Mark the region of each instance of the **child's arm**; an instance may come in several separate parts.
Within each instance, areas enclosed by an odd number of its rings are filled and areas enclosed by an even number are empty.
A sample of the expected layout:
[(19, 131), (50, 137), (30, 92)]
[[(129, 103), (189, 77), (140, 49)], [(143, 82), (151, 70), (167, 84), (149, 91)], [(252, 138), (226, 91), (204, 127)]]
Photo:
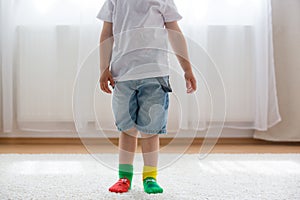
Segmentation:
[(187, 45), (183, 34), (176, 21), (172, 22), (167, 22), (166, 21), (165, 26), (168, 31), (169, 35), (169, 39), (172, 47), (174, 51), (175, 52), (181, 66), (185, 73), (185, 77), (187, 90), (188, 93), (193, 93), (197, 88), (196, 80), (192, 70), (191, 63), (190, 63), (188, 54)]
[(100, 38), (100, 74), (101, 72), (100, 84), (101, 90), (105, 92), (110, 94), (112, 93), (108, 86), (108, 82), (110, 82), (110, 85), (114, 87), (114, 81), (111, 73), (109, 70), (110, 61), (112, 52), (112, 48), (114, 40), (113, 39), (113, 33), (112, 28), (113, 24), (108, 22), (104, 22)]

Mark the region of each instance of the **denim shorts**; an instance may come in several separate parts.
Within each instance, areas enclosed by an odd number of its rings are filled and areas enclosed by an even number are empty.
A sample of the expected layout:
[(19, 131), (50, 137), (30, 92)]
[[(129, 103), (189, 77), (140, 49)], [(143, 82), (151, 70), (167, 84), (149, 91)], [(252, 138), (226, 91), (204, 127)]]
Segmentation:
[(165, 76), (163, 77), (158, 77), (135, 80), (121, 81), (120, 82), (116, 81), (113, 91), (112, 104), (113, 111), (115, 120), (115, 124), (119, 131), (125, 131), (135, 127), (139, 131), (143, 133), (150, 134), (166, 134), (166, 129), (168, 114), (169, 100), (169, 96), (168, 92), (172, 92), (169, 81), (169, 76)]

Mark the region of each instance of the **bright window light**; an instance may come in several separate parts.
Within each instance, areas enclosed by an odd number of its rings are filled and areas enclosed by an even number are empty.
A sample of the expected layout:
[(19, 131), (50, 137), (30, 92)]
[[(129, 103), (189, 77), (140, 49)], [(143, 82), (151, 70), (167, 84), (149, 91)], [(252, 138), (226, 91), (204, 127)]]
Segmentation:
[(40, 12), (42, 14), (46, 14), (52, 10), (57, 1), (58, 0), (34, 0), (34, 5), (38, 12)]
[(239, 0), (228, 0), (228, 1), (231, 5), (235, 7), (240, 7), (238, 6), (242, 5), (243, 1)]

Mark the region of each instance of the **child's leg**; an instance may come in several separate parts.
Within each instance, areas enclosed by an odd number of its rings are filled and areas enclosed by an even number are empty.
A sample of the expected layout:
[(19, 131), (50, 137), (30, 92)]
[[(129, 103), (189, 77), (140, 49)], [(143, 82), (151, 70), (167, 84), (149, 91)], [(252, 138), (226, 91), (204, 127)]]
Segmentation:
[(155, 134), (147, 134), (141, 133), (142, 138), (141, 140), (141, 144), (143, 155), (144, 162), (143, 175), (143, 181), (144, 189), (146, 193), (162, 193), (163, 189), (158, 185), (156, 181), (157, 179), (157, 168), (158, 162), (159, 142), (159, 135)]
[(119, 164), (133, 164), (134, 156), (136, 150), (137, 142), (137, 138), (138, 132), (135, 128), (124, 132), (122, 132), (119, 138)]
[(159, 135), (155, 134), (149, 134), (141, 133), (141, 145), (143, 154), (144, 164), (146, 166), (152, 166), (157, 167), (158, 163), (159, 142)]
[(138, 132), (136, 129), (132, 129), (125, 132), (122, 132), (119, 138), (119, 181), (109, 188), (109, 191), (119, 193), (127, 192), (131, 187), (133, 174), (133, 162), (137, 144), (137, 136)]

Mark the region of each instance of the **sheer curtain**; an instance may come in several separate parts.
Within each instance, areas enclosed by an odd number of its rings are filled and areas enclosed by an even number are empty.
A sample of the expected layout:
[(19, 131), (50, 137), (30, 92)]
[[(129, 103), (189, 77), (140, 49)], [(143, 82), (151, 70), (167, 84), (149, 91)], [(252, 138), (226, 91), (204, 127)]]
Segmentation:
[[(110, 105), (111, 96), (101, 93), (97, 85), (99, 60), (98, 53), (99, 34), (103, 23), (96, 19), (96, 15), (103, 4), (105, 0), (92, 0), (88, 1), (76, 0), (10, 0), (1, 0), (1, 57), (3, 102), (2, 125), (5, 133), (26, 131), (49, 132), (75, 132), (74, 116), (81, 122), (90, 124), (92, 128), (97, 130), (116, 131)], [(184, 33), (189, 40), (197, 43), (205, 49), (219, 71), (224, 82), (224, 88), (226, 92), (226, 101), (220, 100), (220, 105), (226, 103), (226, 109), (225, 128), (266, 130), (281, 120), (278, 109), (274, 68), (271, 5), (270, 0), (191, 0), (187, 1), (175, 0), (179, 11), (184, 18), (179, 23)], [(171, 95), (168, 129), (170, 132), (181, 130), (206, 130), (209, 125), (212, 109), (219, 105), (210, 105), (211, 100), (205, 81), (210, 78), (210, 67), (215, 67), (209, 61), (204, 59), (202, 65), (193, 66), (208, 77), (198, 76), (199, 91), (193, 96), (187, 96), (185, 92), (183, 74), (174, 55), (170, 55), (172, 71), (171, 80), (175, 93)], [(72, 98), (74, 87), (78, 86), (78, 81), (86, 94)], [(182, 109), (189, 111), (187, 116), (182, 115)], [(73, 104), (78, 112), (73, 115)], [(92, 94), (93, 99), (85, 99)], [(196, 56), (198, 52), (190, 52)], [(84, 75), (82, 81), (79, 75)], [(199, 111), (195, 111), (198, 105)]]

